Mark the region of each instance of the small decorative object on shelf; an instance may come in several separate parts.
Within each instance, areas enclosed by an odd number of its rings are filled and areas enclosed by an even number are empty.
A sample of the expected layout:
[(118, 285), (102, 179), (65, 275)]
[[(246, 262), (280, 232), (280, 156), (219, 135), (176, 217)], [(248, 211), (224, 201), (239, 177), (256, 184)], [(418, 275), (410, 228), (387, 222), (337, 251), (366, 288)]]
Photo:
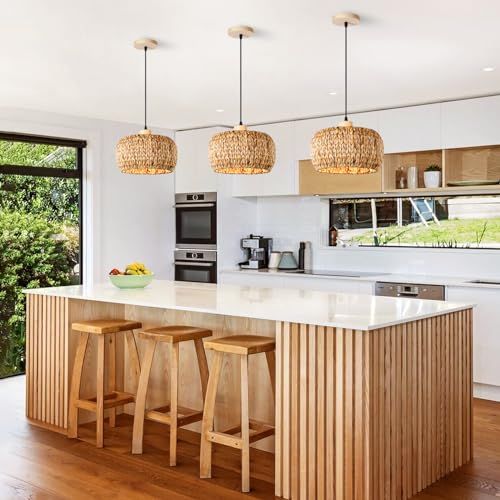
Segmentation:
[(338, 231), (336, 227), (332, 225), (329, 230), (329, 246), (335, 247), (336, 246), (337, 246)]
[(437, 164), (432, 164), (427, 167), (424, 172), (424, 184), (426, 188), (437, 188), (441, 186), (441, 169)]
[(412, 190), (418, 188), (418, 170), (417, 166), (409, 166), (407, 170), (407, 187)]
[(407, 178), (405, 168), (401, 166), (397, 168), (396, 173), (396, 188), (399, 189), (406, 189), (407, 187)]

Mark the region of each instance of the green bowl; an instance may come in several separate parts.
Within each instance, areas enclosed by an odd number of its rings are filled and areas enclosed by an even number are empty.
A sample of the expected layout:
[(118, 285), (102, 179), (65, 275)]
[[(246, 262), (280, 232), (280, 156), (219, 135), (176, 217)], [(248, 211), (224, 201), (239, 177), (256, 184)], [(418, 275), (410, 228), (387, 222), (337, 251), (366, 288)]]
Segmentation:
[(112, 284), (121, 289), (131, 289), (144, 288), (152, 282), (154, 275), (109, 275), (109, 278)]

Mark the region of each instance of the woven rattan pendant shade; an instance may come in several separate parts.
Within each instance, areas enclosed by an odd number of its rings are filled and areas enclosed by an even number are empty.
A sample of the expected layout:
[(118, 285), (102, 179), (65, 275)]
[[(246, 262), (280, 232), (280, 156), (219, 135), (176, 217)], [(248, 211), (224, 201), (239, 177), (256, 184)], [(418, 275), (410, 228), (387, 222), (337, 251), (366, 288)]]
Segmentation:
[(209, 159), (213, 169), (216, 173), (233, 174), (261, 174), (268, 173), (272, 168), (275, 162), (275, 145), (273, 140), (268, 134), (257, 131), (249, 131), (243, 125), (232, 130), (215, 134), (212, 138), (209, 144)]
[(144, 130), (139, 133), (121, 138), (116, 147), (116, 157), (117, 163), (122, 173), (133, 174), (141, 174), (151, 175), (172, 173), (175, 167), (177, 160), (177, 150), (175, 142), (170, 138), (166, 136), (153, 134), (148, 130)]
[(156, 48), (157, 42), (151, 39), (141, 39), (134, 42), (134, 47), (144, 51), (144, 129), (137, 134), (126, 136), (120, 139), (116, 147), (116, 158), (117, 164), (122, 173), (128, 174), (149, 175), (167, 174), (173, 172), (177, 161), (177, 148), (175, 143), (170, 137), (151, 133), (147, 126), (147, 50)]
[(351, 13), (341, 13), (333, 17), (333, 23), (344, 27), (345, 41), (345, 78), (344, 82), (345, 114), (344, 121), (337, 126), (319, 130), (314, 136), (311, 142), (311, 158), (313, 166), (318, 172), (333, 174), (367, 174), (376, 172), (382, 165), (383, 159), (383, 142), (381, 137), (376, 131), (366, 128), (353, 126), (347, 116), (347, 53), (347, 30), (349, 25), (357, 25), (360, 21), (359, 15)]
[(228, 33), (230, 37), (239, 39), (240, 57), (240, 123), (232, 130), (215, 134), (211, 139), (209, 145), (209, 160), (213, 170), (217, 173), (228, 174), (242, 174), (246, 175), (265, 174), (270, 172), (275, 162), (275, 145), (273, 139), (266, 133), (248, 130), (242, 121), (242, 39), (253, 35), (253, 28), (246, 26), (229, 27)]
[(314, 135), (311, 145), (311, 157), (313, 166), (318, 172), (334, 174), (366, 174), (376, 172), (383, 162), (383, 142), (379, 134), (371, 129), (360, 127), (354, 127), (349, 121), (347, 124), (343, 123), (336, 127), (326, 128), (319, 131)]

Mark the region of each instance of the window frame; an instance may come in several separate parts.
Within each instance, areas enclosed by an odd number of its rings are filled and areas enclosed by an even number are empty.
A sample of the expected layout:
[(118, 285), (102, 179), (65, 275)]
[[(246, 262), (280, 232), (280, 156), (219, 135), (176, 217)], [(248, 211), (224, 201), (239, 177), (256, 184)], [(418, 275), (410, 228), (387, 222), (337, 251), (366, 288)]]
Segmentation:
[(84, 270), (83, 263), (83, 239), (84, 235), (83, 226), (83, 181), (84, 177), (83, 172), (83, 151), (87, 144), (86, 140), (71, 139), (55, 137), (5, 132), (0, 131), (0, 141), (6, 141), (69, 147), (76, 149), (76, 168), (72, 169), (58, 167), (54, 168), (35, 165), (20, 165), (0, 164), (0, 174), (29, 176), (34, 177), (65, 178), (73, 178), (78, 180), (78, 198), (79, 220), (79, 283), (83, 283)]

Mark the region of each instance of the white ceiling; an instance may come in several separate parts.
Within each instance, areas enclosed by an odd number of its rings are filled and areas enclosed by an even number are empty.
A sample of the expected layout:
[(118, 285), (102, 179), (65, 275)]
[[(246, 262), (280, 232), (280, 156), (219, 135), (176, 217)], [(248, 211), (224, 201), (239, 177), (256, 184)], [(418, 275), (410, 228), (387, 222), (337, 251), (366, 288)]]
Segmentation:
[[(373, 0), (148, 0), (13, 0), (2, 3), (0, 38), (0, 105), (139, 123), (142, 119), (143, 55), (131, 47), (135, 38), (149, 36), (159, 39), (160, 47), (149, 55), (149, 74), (150, 120), (153, 125), (178, 129), (215, 124), (235, 124), (238, 111), (238, 42), (226, 35), (227, 27), (236, 24), (249, 24), (255, 28), (256, 35), (244, 43), (244, 121), (250, 123), (274, 121), (339, 113), (343, 106), (343, 30), (331, 24), (331, 16), (340, 11), (353, 10), (361, 16), (361, 25), (350, 29), (350, 109), (363, 110), (500, 92), (500, 2), (496, 0), (421, 0), (417, 1)], [(497, 71), (482, 72), (484, 66), (495, 66)]]

